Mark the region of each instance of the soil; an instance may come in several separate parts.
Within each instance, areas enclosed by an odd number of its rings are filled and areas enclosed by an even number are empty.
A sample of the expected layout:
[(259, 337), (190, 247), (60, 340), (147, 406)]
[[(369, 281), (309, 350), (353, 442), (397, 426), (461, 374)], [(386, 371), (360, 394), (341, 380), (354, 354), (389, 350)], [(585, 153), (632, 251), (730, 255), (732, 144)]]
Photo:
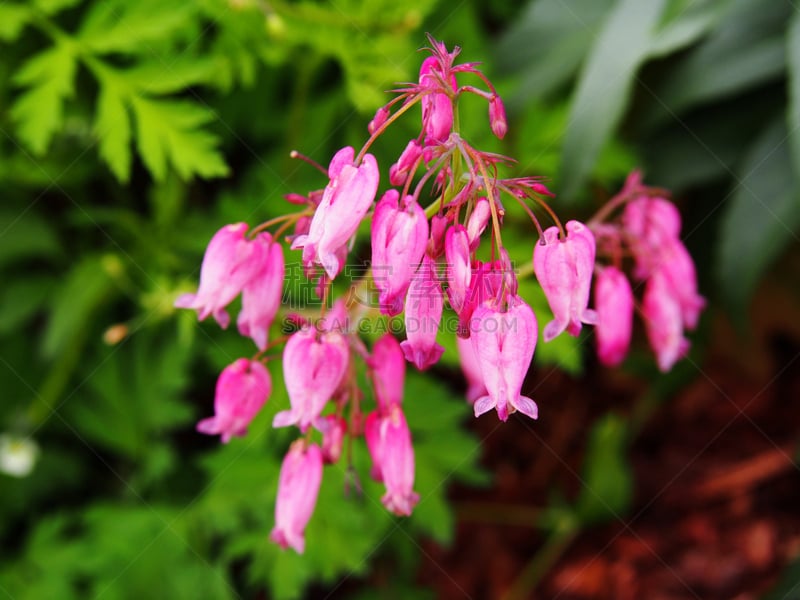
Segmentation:
[(537, 581), (525, 580), (547, 536), (535, 523), (557, 489), (569, 500), (576, 498), (583, 485), (580, 475), (589, 426), (608, 410), (634, 419), (641, 408), (641, 399), (652, 387), (649, 382), (620, 371), (592, 367), (576, 380), (556, 371), (535, 368), (525, 388), (540, 404), (540, 418), (535, 423), (515, 414), (504, 425), (487, 415), (469, 424), (482, 441), (484, 465), (495, 476), (489, 489), (453, 487), (449, 494), (459, 514), (456, 539), (448, 549), (427, 541), (418, 583), (443, 598), (668, 599), (690, 598), (742, 600), (760, 598), (774, 587), (785, 567), (800, 556), (800, 468), (797, 460), (800, 438), (800, 320), (797, 291), (775, 283), (762, 288), (753, 305), (749, 337), (738, 334), (721, 313), (706, 314), (704, 338), (708, 340), (701, 363), (690, 363), (688, 379), (653, 410), (636, 433), (627, 456), (632, 465), (634, 489), (630, 510), (609, 522), (584, 528), (554, 555), (554, 561)]

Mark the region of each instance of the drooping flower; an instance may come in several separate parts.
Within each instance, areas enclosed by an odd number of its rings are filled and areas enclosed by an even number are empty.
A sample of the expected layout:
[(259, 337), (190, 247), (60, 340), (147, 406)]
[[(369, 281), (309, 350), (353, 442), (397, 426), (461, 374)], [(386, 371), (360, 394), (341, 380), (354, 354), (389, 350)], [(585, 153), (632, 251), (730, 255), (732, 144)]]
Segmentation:
[(538, 418), (538, 408), (533, 400), (521, 394), (522, 385), (534, 353), (538, 335), (538, 325), (532, 309), (518, 297), (513, 296), (508, 299), (508, 308), (504, 312), (498, 309), (495, 302), (485, 302), (476, 308), (470, 321), (470, 337), (480, 368), (487, 394), (477, 399), (474, 404), (474, 412), (476, 417), (495, 408), (500, 419), (505, 422), (510, 414), (517, 410), (533, 419)]
[(487, 395), (487, 390), (483, 380), (482, 374), (479, 362), (471, 339), (460, 336), (456, 336), (457, 349), (459, 354), (461, 367), (467, 382), (466, 400), (472, 405), (480, 397)]
[(347, 423), (342, 417), (332, 414), (315, 419), (314, 427), (321, 432), (323, 436), (322, 449), (323, 460), (325, 464), (333, 464), (338, 462), (342, 451), (344, 435), (347, 429)]
[(364, 424), (364, 435), (367, 446), (372, 462), (370, 473), (371, 478), (378, 482), (383, 482), (383, 477), (381, 469), (382, 462), (381, 445), (381, 417), (382, 413), (378, 411), (374, 411), (367, 415)]
[(399, 343), (391, 333), (387, 333), (375, 342), (368, 363), (372, 371), (372, 378), (375, 390), (376, 399), (380, 412), (387, 412), (392, 405), (400, 405), (402, 401), (406, 366), (404, 355)]
[(595, 284), (595, 303), (597, 315), (597, 321), (595, 329), (598, 357), (601, 363), (610, 367), (619, 365), (624, 359), (627, 354), (631, 339), (632, 331), (634, 299), (630, 284), (624, 273), (614, 266), (609, 266), (599, 270)]
[(297, 440), (291, 446), (282, 463), (279, 479), (278, 491), (275, 509), (275, 526), (270, 535), (270, 539), (285, 549), (290, 547), (300, 554), (304, 553), (305, 541), (305, 529), (315, 508), (322, 477), (323, 457), (319, 447), (312, 444), (308, 446), (304, 440)]
[(657, 268), (665, 277), (672, 291), (673, 295), (680, 305), (683, 322), (685, 327), (690, 330), (696, 327), (700, 313), (705, 306), (705, 299), (697, 293), (697, 277), (694, 262), (683, 243), (677, 239), (663, 245), (660, 252), (660, 263)]
[(352, 147), (345, 147), (338, 151), (331, 161), (328, 171), (330, 179), (310, 224), (308, 234), (297, 236), (292, 245), (292, 249), (303, 248), (303, 262), (307, 270), (319, 263), (332, 280), (343, 267), (342, 250), (346, 252), (347, 244), (355, 233), (361, 221), (373, 203), (379, 182), (379, 172), (376, 160), (371, 154), (366, 154), (358, 167), (353, 164), (355, 152)]
[(469, 239), (470, 249), (475, 250), (478, 246), (480, 242), (480, 237), (488, 224), (491, 213), (491, 209), (489, 201), (486, 197), (482, 197), (477, 200), (467, 223), (467, 230)]
[(341, 333), (334, 331), (319, 333), (310, 328), (295, 332), (287, 341), (283, 355), (283, 367), (285, 382), (292, 409), (277, 413), (273, 421), (273, 427), (282, 427), (296, 424), (304, 433), (321, 413), (325, 405), (333, 396), (341, 382), (347, 369), (349, 357), (347, 342)]
[(393, 514), (409, 516), (420, 497), (413, 490), (415, 473), (414, 454), (408, 425), (399, 405), (392, 405), (385, 414), (373, 413), (368, 416), (368, 422), (365, 432), (374, 466), (373, 475), (378, 475), (377, 479), (386, 485), (386, 492), (382, 498), (382, 502)]
[(227, 328), (230, 318), (224, 308), (240, 293), (261, 267), (259, 247), (246, 239), (245, 234), (248, 228), (247, 223), (236, 223), (222, 228), (213, 236), (208, 245), (202, 262), (199, 287), (197, 293), (181, 295), (175, 302), (176, 308), (188, 308), (198, 310), (198, 320), (202, 321), (210, 315), (214, 317), (222, 328)]
[(679, 238), (681, 227), (681, 215), (673, 203), (663, 198), (642, 196), (627, 203), (622, 215), (622, 224), (629, 235), (653, 248), (657, 248), (661, 245)]
[(264, 404), (271, 393), (271, 378), (267, 369), (262, 363), (244, 358), (240, 358), (224, 369), (217, 380), (214, 405), (215, 415), (200, 421), (197, 425), (197, 431), (211, 435), (221, 434), (222, 443), (228, 443), (232, 436), (244, 436), (250, 423)]
[(406, 301), (405, 322), (407, 339), (400, 344), (407, 360), (415, 364), (418, 369), (423, 370), (436, 363), (444, 352), (444, 348), (436, 342), (443, 308), (443, 296), (441, 287), (436, 274), (436, 265), (426, 253), (409, 288)]
[(535, 246), (533, 258), (534, 269), (555, 318), (544, 328), (544, 340), (548, 342), (566, 330), (573, 336), (579, 335), (583, 323), (594, 324), (597, 318), (595, 311), (587, 308), (590, 294), (591, 281), (595, 258), (595, 240), (591, 231), (582, 222), (570, 221), (565, 225), (567, 234), (565, 239), (559, 239), (559, 231), (557, 227), (551, 227), (544, 231), (544, 239)]
[(241, 335), (252, 338), (261, 352), (266, 349), (269, 329), (280, 307), (283, 294), (283, 284), (285, 273), (283, 253), (281, 244), (273, 240), (269, 233), (262, 233), (252, 242), (262, 246), (260, 253), (262, 257), (262, 268), (245, 286), (242, 293), (242, 307), (237, 320), (238, 329)]
[(658, 368), (663, 372), (669, 371), (676, 362), (685, 355), (689, 348), (689, 343), (683, 335), (683, 319), (680, 303), (673, 295), (672, 290), (666, 277), (661, 271), (655, 271), (647, 281), (643, 298), (642, 312), (644, 317), (647, 336), (651, 346), (656, 354)]
[(470, 254), (470, 242), (468, 230), (461, 225), (457, 224), (447, 230), (445, 238), (445, 253), (447, 264), (447, 279), (448, 283), (447, 294), (451, 306), (456, 313), (461, 313), (468, 296), (472, 275), (472, 268)]
[(403, 304), (409, 285), (426, 249), (429, 231), (427, 218), (423, 208), (410, 196), (406, 197), (402, 206), (398, 204), (399, 194), (395, 189), (389, 189), (376, 206), (372, 226), (372, 258), (373, 280), (380, 293), (379, 299), (381, 312), (392, 317), (402, 312)]

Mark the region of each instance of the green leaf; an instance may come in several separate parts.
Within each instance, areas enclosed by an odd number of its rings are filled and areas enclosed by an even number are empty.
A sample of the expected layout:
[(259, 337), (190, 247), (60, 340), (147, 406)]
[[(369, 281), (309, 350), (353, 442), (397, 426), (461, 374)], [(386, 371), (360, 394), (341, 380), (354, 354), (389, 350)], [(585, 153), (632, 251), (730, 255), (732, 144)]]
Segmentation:
[(787, 121), (790, 133), (790, 147), (794, 173), (800, 175), (800, 11), (795, 11), (792, 16), (787, 33), (788, 90), (788, 116)]
[[(695, 111), (682, 118), (682, 126), (661, 128), (655, 135), (646, 137), (641, 144), (645, 168), (649, 180), (675, 192), (696, 185), (725, 180), (733, 173), (747, 146), (763, 127), (763, 123), (783, 108), (781, 99), (771, 94), (753, 98), (747, 97)], [(736, 127), (730, 126), (735, 121)]]
[(664, 56), (688, 46), (707, 34), (725, 15), (734, 0), (669, 0), (668, 5), (665, 9), (663, 22), (653, 40), (649, 52), (649, 57), (654, 58)]
[(736, 183), (722, 217), (718, 253), (718, 278), (724, 298), (737, 317), (744, 318), (749, 300), (757, 284), (771, 263), (790, 242), (800, 240), (800, 205), (797, 192), (797, 178), (793, 174), (785, 122), (782, 117), (773, 120), (752, 144), (736, 177)]
[(10, 114), (17, 127), (18, 135), (27, 147), (37, 156), (45, 153), (55, 133), (60, 129), (64, 119), (63, 112), (64, 101), (74, 94), (74, 78), (77, 65), (73, 47), (65, 43), (59, 43), (36, 55), (24, 63), (14, 78), (16, 84), (27, 88), (12, 105)]
[(608, 9), (613, 5), (613, 0), (532, 0), (519, 18), (512, 22), (499, 41), (496, 49), (497, 63), (501, 72), (519, 74), (520, 80), (518, 86), (508, 102), (509, 108), (526, 106), (530, 101), (545, 97), (574, 76), (587, 53)]
[(95, 134), (99, 140), (99, 154), (120, 182), (126, 183), (130, 177), (131, 159), (131, 131), (130, 120), (124, 96), (111, 81), (100, 79), (100, 92), (98, 98), (94, 126)]
[(172, 165), (182, 179), (190, 179), (195, 175), (208, 178), (225, 176), (230, 172), (223, 158), (216, 148), (219, 138), (200, 127), (214, 119), (212, 112), (193, 103), (184, 101), (148, 99), (141, 97), (133, 97), (132, 104), (137, 123), (137, 144), (144, 163), (157, 181), (163, 181), (167, 174), (168, 165)]
[(771, 3), (766, 5), (758, 0), (736, 0), (720, 24), (716, 27), (704, 42), (694, 49), (682, 60), (676, 64), (650, 92), (659, 101), (652, 104), (653, 110), (643, 118), (643, 129), (652, 128), (693, 106), (733, 95), (781, 76), (786, 66), (784, 31), (786, 21), (790, 14), (790, 7), (781, 3)]
[(64, 10), (72, 7), (80, 3), (82, 0), (34, 0), (33, 4), (40, 10), (47, 15), (52, 15)]
[[(84, 20), (78, 35), (79, 40), (96, 53), (102, 54), (111, 52), (153, 55), (165, 40), (174, 43), (193, 31), (195, 27), (193, 23), (197, 10), (196, 2), (165, 2), (158, 0), (142, 0), (135, 2), (122, 2), (118, 0), (105, 0), (94, 4), (91, 11)], [(164, 66), (168, 67), (169, 61), (163, 60)]]
[(157, 441), (165, 432), (187, 423), (193, 416), (192, 409), (179, 398), (188, 381), (187, 374), (189, 351), (172, 338), (165, 342), (149, 330), (139, 333), (117, 347), (105, 348), (91, 377), (85, 382), (89, 394), (80, 402), (70, 406), (73, 422), (78, 424), (80, 434), (98, 445), (140, 460), (144, 463), (146, 481), (156, 479), (172, 466), (172, 457), (159, 448)]
[(39, 276), (25, 279), (16, 279), (8, 281), (0, 293), (0, 334), (7, 334), (24, 327), (28, 320), (42, 310), (48, 300), (54, 286), (54, 281), (49, 278)]
[(48, 223), (28, 206), (17, 211), (7, 210), (0, 211), (0, 267), (4, 267), (14, 261), (22, 261), (30, 258), (49, 257), (57, 256), (62, 249), (53, 227), (54, 223)]
[(87, 256), (73, 267), (65, 276), (65, 280), (53, 297), (52, 309), (42, 344), (42, 350), (46, 358), (51, 359), (65, 350), (78, 332), (89, 326), (95, 311), (113, 290), (113, 281), (107, 269), (107, 260), (99, 256)]
[(30, 20), (32, 15), (30, 9), (26, 6), (5, 2), (0, 5), (0, 41), (11, 42), (16, 40)]
[(627, 457), (629, 434), (628, 422), (612, 414), (607, 414), (594, 423), (589, 438), (582, 470), (582, 488), (576, 504), (576, 513), (582, 522), (588, 524), (616, 519), (625, 514), (630, 506), (633, 490), (632, 469)]
[(558, 179), (562, 187), (562, 197), (572, 201), (593, 169), (596, 159), (618, 124), (626, 107), (637, 69), (647, 56), (652, 44), (652, 33), (662, 12), (665, 0), (654, 0), (647, 2), (636, 0), (618, 0), (603, 26), (581, 74), (571, 109), (569, 123), (565, 136), (561, 171)]

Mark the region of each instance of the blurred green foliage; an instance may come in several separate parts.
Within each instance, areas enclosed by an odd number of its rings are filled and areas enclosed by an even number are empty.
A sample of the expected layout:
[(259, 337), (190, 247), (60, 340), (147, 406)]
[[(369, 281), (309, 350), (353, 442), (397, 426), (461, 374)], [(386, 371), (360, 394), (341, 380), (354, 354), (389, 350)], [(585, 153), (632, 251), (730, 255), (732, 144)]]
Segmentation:
[[(252, 354), (252, 343), (171, 308), (177, 293), (194, 289), (205, 244), (224, 222), (259, 222), (284, 212), (283, 193), (321, 188), (326, 182), (313, 170), (287, 156), (295, 148), (325, 164), (337, 147), (363, 142), (369, 117), (396, 83), (414, 79), (426, 30), (463, 50), (463, 60), (481, 61), (509, 104), (510, 136), (500, 144), (488, 132), (485, 103), (465, 101), (461, 116), (476, 145), (515, 156), (518, 173), (547, 175), (559, 209), (589, 210), (587, 188), (611, 195), (629, 169), (644, 163), (649, 183), (682, 189), (723, 190), (696, 213), (719, 222), (716, 261), (723, 299), (741, 311), (763, 271), (793, 238), (800, 218), (795, 186), (800, 160), (800, 20), (783, 4), (748, 0), (536, 0), (490, 8), (477, 1), (453, 7), (435, 0), (406, 4), (388, 1), (142, 0), (9, 0), (0, 4), (0, 246), (0, 375), (5, 399), (0, 405), (0, 429), (37, 440), (42, 452), (32, 475), (18, 479), (0, 474), (0, 590), (15, 598), (142, 598), (159, 582), (159, 597), (183, 598), (298, 597), (312, 584), (331, 585), (367, 577), (376, 565), (390, 565), (381, 580), (399, 596), (422, 593), (413, 584), (421, 536), (447, 543), (452, 539), (454, 516), (445, 498), (449, 481), (483, 484), (490, 478), (478, 466), (479, 442), (462, 427), (470, 413), (457, 386), (430, 375), (408, 377), (405, 409), (414, 436), (420, 503), (412, 518), (398, 521), (380, 506), (381, 488), (366, 478), (368, 457), (362, 443), (352, 449), (363, 493), (344, 466), (326, 469), (318, 508), (309, 526), (306, 556), (283, 552), (269, 541), (279, 465), (291, 434), (269, 427), (273, 415), (288, 405), (278, 364), (270, 363), (275, 392), (246, 437), (222, 446), (193, 432), (195, 421), (211, 412), (215, 375), (235, 358)], [(629, 433), (625, 420), (607, 415), (588, 429), (583, 491), (573, 505), (560, 500), (559, 509), (587, 524), (615, 517), (629, 508), (631, 476), (625, 457)], [(536, 361), (580, 374), (585, 341), (564, 337), (538, 348)], [(521, 269), (529, 259), (535, 237), (510, 211), (506, 241)], [(402, 123), (372, 148), (383, 166), (390, 164), (416, 130)], [(540, 289), (529, 277), (520, 284), (543, 326), (550, 318)], [(455, 373), (457, 362), (451, 336), (439, 375)]]

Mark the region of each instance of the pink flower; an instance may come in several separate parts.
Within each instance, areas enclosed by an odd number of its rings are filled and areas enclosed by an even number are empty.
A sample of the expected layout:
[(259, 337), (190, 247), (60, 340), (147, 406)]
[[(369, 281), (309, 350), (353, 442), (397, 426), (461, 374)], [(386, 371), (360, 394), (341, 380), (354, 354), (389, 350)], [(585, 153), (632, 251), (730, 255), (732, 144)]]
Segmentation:
[(489, 102), (489, 116), (491, 129), (495, 136), (501, 139), (504, 137), (508, 130), (506, 115), (504, 106), (499, 96), (493, 95)]
[(682, 242), (676, 239), (668, 243), (663, 244), (660, 251), (660, 265), (656, 268), (664, 274), (674, 297), (680, 306), (684, 326), (690, 330), (696, 327), (700, 313), (705, 306), (705, 299), (697, 293), (697, 277), (694, 263), (690, 255)]
[(413, 363), (421, 370), (426, 369), (438, 361), (445, 349), (436, 342), (443, 306), (443, 294), (437, 277), (435, 264), (429, 256), (425, 255), (419, 268), (409, 288), (406, 302), (405, 321), (407, 340), (401, 343), (401, 347), (407, 360)]
[(376, 399), (380, 412), (387, 412), (392, 405), (400, 405), (402, 401), (406, 366), (403, 352), (396, 338), (388, 332), (380, 338), (374, 345), (368, 364), (372, 370), (372, 378), (375, 390)]
[(689, 342), (683, 337), (683, 321), (680, 304), (673, 294), (666, 276), (660, 271), (656, 271), (647, 281), (644, 294), (642, 310), (649, 342), (656, 355), (659, 368), (663, 373), (669, 371), (676, 362), (685, 355), (689, 348)]
[(467, 382), (466, 400), (473, 405), (477, 399), (488, 394), (482, 375), (481, 368), (471, 339), (456, 336), (457, 347), (459, 354), (461, 367)]
[(281, 304), (285, 271), (283, 253), (281, 244), (273, 241), (269, 233), (260, 233), (253, 243), (261, 246), (261, 270), (245, 285), (242, 295), (242, 307), (237, 320), (238, 328), (241, 335), (251, 337), (262, 352), (266, 349), (269, 329)]
[(662, 244), (679, 238), (681, 227), (681, 215), (673, 203), (663, 198), (640, 197), (629, 202), (625, 207), (622, 217), (622, 222), (624, 227), (630, 235), (640, 240), (652, 248), (657, 248)]
[(393, 405), (385, 414), (373, 413), (368, 416), (366, 431), (368, 445), (374, 464), (373, 475), (378, 474), (378, 481), (383, 481), (386, 487), (386, 492), (382, 498), (382, 502), (393, 514), (409, 516), (420, 497), (413, 490), (415, 471), (414, 456), (410, 433), (407, 422), (399, 405)]
[(595, 324), (597, 317), (595, 310), (587, 309), (595, 258), (595, 241), (592, 232), (584, 225), (576, 221), (570, 221), (566, 223), (567, 234), (564, 240), (559, 239), (559, 230), (554, 226), (545, 230), (543, 240), (535, 246), (533, 258), (534, 269), (554, 316), (554, 320), (547, 324), (544, 330), (544, 339), (547, 343), (565, 330), (576, 337), (582, 328), (582, 323)]
[(364, 435), (368, 450), (372, 460), (372, 466), (370, 471), (370, 475), (376, 482), (383, 482), (383, 477), (381, 469), (382, 462), (381, 445), (381, 413), (376, 411), (369, 414), (365, 420), (364, 427)]
[(271, 379), (268, 371), (262, 363), (242, 358), (237, 360), (223, 370), (217, 380), (214, 405), (215, 416), (201, 420), (197, 425), (197, 431), (205, 434), (214, 435), (221, 434), (222, 443), (228, 443), (233, 436), (244, 436), (250, 423), (265, 403), (271, 392)]
[(349, 355), (347, 343), (343, 335), (337, 332), (319, 333), (312, 329), (306, 329), (294, 333), (286, 344), (283, 356), (283, 368), (285, 382), (292, 409), (277, 413), (273, 421), (273, 427), (281, 427), (296, 424), (304, 433), (321, 413), (326, 403), (333, 397), (347, 370)]
[(595, 285), (595, 301), (597, 316), (597, 323), (595, 329), (598, 356), (601, 363), (607, 366), (617, 366), (623, 361), (627, 353), (631, 341), (634, 297), (630, 284), (625, 274), (615, 267), (609, 266), (599, 271)]
[[(430, 91), (421, 98), (423, 129), (425, 133), (426, 143), (442, 142), (449, 137), (453, 124), (453, 103), (447, 92), (454, 92), (456, 87), (455, 77), (451, 75), (449, 83), (441, 80), (445, 76), (441, 71), (439, 60), (433, 55), (424, 60), (421, 66), (419, 82), (420, 87)], [(450, 89), (446, 90), (448, 83)]]
[(346, 147), (338, 151), (331, 161), (328, 171), (330, 181), (324, 190), (323, 197), (311, 221), (308, 234), (296, 237), (292, 245), (292, 249), (303, 248), (303, 262), (308, 270), (316, 264), (321, 264), (328, 276), (333, 280), (342, 268), (342, 249), (346, 254), (346, 246), (374, 201), (379, 181), (379, 172), (376, 160), (371, 154), (366, 154), (360, 166), (354, 166), (354, 148)]
[(222, 328), (227, 328), (230, 318), (224, 308), (241, 292), (244, 287), (261, 268), (257, 246), (246, 239), (245, 233), (249, 227), (245, 222), (224, 226), (213, 236), (206, 249), (201, 268), (199, 289), (196, 294), (185, 294), (176, 299), (175, 307), (197, 309), (199, 320), (203, 320), (212, 314)]
[(373, 118), (368, 125), (368, 132), (373, 135), (379, 128), (385, 124), (390, 114), (389, 109), (385, 106), (378, 108)]
[(342, 451), (344, 435), (347, 429), (347, 422), (341, 417), (332, 414), (326, 416), (317, 418), (314, 423), (314, 427), (323, 434), (322, 453), (324, 464), (333, 464), (338, 462)]
[(520, 394), (522, 385), (534, 353), (538, 335), (537, 321), (531, 308), (517, 296), (508, 299), (508, 309), (504, 312), (497, 309), (494, 302), (486, 302), (476, 308), (470, 321), (472, 345), (480, 367), (483, 381), (488, 393), (475, 400), (474, 411), (476, 417), (495, 408), (500, 419), (505, 422), (510, 414), (517, 410), (533, 419), (538, 418), (538, 408), (533, 400)]
[(445, 238), (445, 253), (447, 264), (447, 278), (448, 282), (447, 293), (450, 304), (455, 312), (460, 313), (468, 297), (472, 276), (472, 268), (470, 254), (470, 241), (468, 231), (461, 225), (457, 224), (447, 230)]
[(469, 239), (470, 249), (474, 251), (478, 246), (480, 242), (480, 237), (488, 224), (491, 214), (490, 203), (486, 197), (482, 197), (477, 200), (467, 223), (467, 230)]
[(391, 188), (384, 195), (376, 207), (372, 225), (372, 260), (373, 280), (380, 293), (380, 309), (383, 314), (393, 316), (402, 312), (403, 304), (409, 285), (426, 249), (429, 231), (427, 218), (423, 209), (410, 195), (406, 197), (402, 206), (398, 206), (399, 193)]
[(391, 186), (402, 186), (405, 182), (408, 174), (418, 160), (422, 155), (422, 149), (416, 139), (410, 141), (400, 156), (397, 162), (390, 167), (389, 177)]
[(300, 554), (304, 552), (305, 541), (304, 534), (306, 526), (315, 508), (322, 477), (323, 461), (321, 452), (318, 446), (312, 444), (307, 446), (304, 440), (298, 440), (293, 443), (284, 459), (281, 467), (275, 511), (275, 525), (269, 538), (284, 549), (290, 547)]

